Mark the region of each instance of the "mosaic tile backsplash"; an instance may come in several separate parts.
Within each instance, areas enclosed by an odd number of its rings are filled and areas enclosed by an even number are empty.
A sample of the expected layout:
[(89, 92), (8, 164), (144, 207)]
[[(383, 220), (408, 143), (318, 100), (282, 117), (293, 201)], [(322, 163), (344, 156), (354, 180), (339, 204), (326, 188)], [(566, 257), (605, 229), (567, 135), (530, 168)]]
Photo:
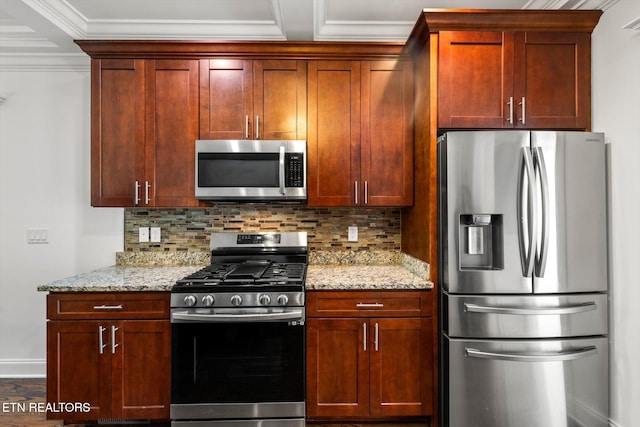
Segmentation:
[[(309, 248), (317, 257), (329, 251), (345, 251), (350, 254), (383, 253), (400, 253), (400, 208), (312, 208), (294, 205), (268, 205), (226, 204), (203, 208), (148, 209), (138, 208), (125, 209), (125, 253), (146, 252), (180, 252), (194, 256), (209, 252), (209, 237), (212, 232), (293, 231), (307, 231)], [(160, 243), (138, 243), (138, 227), (161, 227), (162, 239)], [(347, 242), (348, 226), (358, 226), (358, 242)]]

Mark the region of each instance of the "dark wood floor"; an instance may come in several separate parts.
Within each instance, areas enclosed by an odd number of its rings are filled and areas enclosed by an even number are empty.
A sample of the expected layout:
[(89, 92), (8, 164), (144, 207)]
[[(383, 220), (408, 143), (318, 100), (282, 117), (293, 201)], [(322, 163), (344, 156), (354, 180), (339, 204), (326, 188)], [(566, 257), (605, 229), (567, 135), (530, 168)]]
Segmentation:
[[(46, 399), (46, 384), (45, 379), (0, 379), (0, 427), (58, 427), (63, 426), (62, 421), (46, 420), (45, 414), (30, 410), (30, 408), (37, 408), (37, 403), (44, 403)], [(392, 424), (388, 423), (380, 424), (358, 424), (354, 423), (324, 424), (309, 423), (309, 427), (427, 427), (427, 424)], [(69, 427), (89, 427), (83, 425), (75, 424), (68, 424)]]

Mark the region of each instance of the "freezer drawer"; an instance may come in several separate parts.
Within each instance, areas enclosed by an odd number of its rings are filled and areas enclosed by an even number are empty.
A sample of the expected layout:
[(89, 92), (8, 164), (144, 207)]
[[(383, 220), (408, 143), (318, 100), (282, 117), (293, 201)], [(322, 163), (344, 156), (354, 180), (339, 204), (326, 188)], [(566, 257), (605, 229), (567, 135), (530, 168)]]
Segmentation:
[(608, 427), (608, 347), (607, 338), (553, 340), (458, 340), (445, 337), (442, 350), (445, 357), (444, 376), (451, 380), (443, 385), (443, 426), (448, 427), (538, 427), (543, 426), (566, 427)]
[(590, 294), (529, 296), (468, 296), (443, 293), (443, 326), (443, 332), (451, 337), (484, 338), (548, 338), (569, 337), (603, 335), (607, 334), (607, 294)]

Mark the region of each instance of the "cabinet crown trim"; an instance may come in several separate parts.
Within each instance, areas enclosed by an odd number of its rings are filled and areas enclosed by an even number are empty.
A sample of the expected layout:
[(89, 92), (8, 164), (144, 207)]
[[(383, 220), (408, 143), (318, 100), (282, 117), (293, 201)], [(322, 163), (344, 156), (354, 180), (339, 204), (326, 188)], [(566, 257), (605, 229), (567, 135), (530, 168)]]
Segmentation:
[(274, 58), (283, 59), (321, 59), (325, 58), (338, 59), (396, 59), (403, 54), (404, 42), (281, 42), (197, 40), (193, 41), (169, 40), (75, 40), (76, 44), (93, 59), (117, 58), (160, 59), (178, 58), (187, 59), (200, 59), (226, 57), (231, 58), (264, 59)]
[(492, 9), (423, 9), (408, 39), (408, 45), (418, 42), (424, 45), (430, 33), (436, 33), (442, 31), (539, 31), (586, 32), (591, 33), (597, 24), (602, 14), (602, 10), (514, 10)]

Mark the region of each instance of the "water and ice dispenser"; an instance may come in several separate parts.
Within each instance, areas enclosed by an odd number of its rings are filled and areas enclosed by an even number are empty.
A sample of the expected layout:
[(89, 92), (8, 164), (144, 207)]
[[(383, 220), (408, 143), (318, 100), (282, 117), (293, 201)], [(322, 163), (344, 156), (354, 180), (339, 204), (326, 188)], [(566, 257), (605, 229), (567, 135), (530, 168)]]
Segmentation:
[(462, 270), (502, 270), (504, 267), (503, 244), (503, 215), (499, 214), (463, 214), (459, 216), (459, 268)]

